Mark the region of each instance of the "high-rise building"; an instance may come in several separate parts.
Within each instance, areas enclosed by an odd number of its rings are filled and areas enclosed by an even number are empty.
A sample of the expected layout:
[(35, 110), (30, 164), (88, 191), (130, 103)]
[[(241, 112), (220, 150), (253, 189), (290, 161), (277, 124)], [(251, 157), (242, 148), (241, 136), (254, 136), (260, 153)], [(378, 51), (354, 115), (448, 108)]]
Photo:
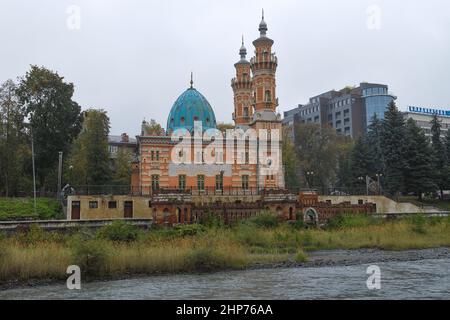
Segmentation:
[(297, 107), (284, 113), (283, 125), (293, 128), (296, 123), (315, 123), (323, 126), (328, 125), (336, 129), (337, 133), (356, 138), (366, 131), (374, 114), (380, 118), (384, 118), (384, 114), (390, 102), (397, 98), (388, 93), (388, 86), (380, 84), (361, 83), (359, 87), (347, 87), (338, 91), (332, 90), (310, 98), (308, 103)]
[(446, 110), (439, 109), (419, 107), (413, 106), (409, 106), (404, 114), (406, 120), (407, 119), (412, 118), (416, 123), (420, 127), (424, 130), (426, 136), (430, 138), (432, 134), (431, 131), (431, 121), (434, 115), (436, 114), (441, 124), (441, 138), (444, 138), (446, 135), (448, 130), (450, 130), (450, 110), (444, 111)]

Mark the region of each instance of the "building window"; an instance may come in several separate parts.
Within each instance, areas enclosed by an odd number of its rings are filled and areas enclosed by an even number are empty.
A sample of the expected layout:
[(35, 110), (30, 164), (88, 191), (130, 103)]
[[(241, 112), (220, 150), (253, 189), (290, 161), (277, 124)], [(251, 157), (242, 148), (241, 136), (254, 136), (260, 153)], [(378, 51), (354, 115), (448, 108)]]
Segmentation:
[(160, 159), (159, 155), (160, 155), (159, 151), (156, 151), (156, 161), (159, 161), (159, 157)]
[(204, 190), (205, 188), (205, 176), (203, 175), (198, 175), (197, 178), (197, 188), (200, 190)]
[(344, 111), (344, 117), (347, 117), (349, 115), (350, 111), (351, 110), (347, 109), (345, 110)]
[(333, 120), (333, 116), (334, 115), (330, 114), (328, 116), (328, 121), (332, 121)]
[(117, 207), (117, 202), (115, 201), (109, 201), (108, 204), (108, 208), (111, 209), (116, 209)]
[(340, 118), (341, 114), (341, 112), (336, 112), (335, 117), (336, 119)]
[(152, 190), (155, 191), (155, 190), (159, 190), (159, 175), (152, 175), (151, 178)]
[(151, 154), (151, 161), (154, 161), (155, 155), (155, 153), (152, 149)]
[(184, 190), (186, 187), (186, 175), (179, 175), (179, 188), (180, 190)]
[(249, 164), (249, 152), (247, 152), (249, 151), (245, 152), (245, 164)]
[(350, 119), (348, 118), (347, 117), (344, 121), (344, 125), (349, 125), (350, 123)]
[(244, 117), (248, 117), (249, 115), (249, 111), (248, 107), (244, 107)]
[(342, 120), (338, 120), (337, 122), (336, 120), (336, 127), (340, 126), (342, 122), (340, 121)]
[(98, 207), (98, 201), (89, 201), (89, 208), (92, 209), (97, 209)]
[(265, 93), (265, 102), (271, 102), (271, 94), (270, 90), (266, 90)]
[(215, 184), (216, 190), (223, 190), (223, 176), (222, 174), (220, 175), (216, 175), (215, 180)]
[(248, 190), (249, 188), (249, 176), (247, 175), (243, 175), (242, 178), (242, 189), (244, 190)]

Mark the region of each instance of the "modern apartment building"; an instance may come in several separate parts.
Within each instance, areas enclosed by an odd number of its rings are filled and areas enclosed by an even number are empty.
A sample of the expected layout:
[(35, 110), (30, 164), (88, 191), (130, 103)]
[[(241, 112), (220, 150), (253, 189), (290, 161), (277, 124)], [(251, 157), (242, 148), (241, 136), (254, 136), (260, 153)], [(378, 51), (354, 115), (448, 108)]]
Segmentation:
[(338, 91), (332, 90), (310, 98), (309, 103), (297, 107), (284, 113), (283, 125), (293, 128), (296, 123), (315, 123), (323, 126), (328, 125), (336, 129), (337, 132), (350, 137), (356, 138), (364, 132), (369, 124), (374, 114), (382, 119), (389, 103), (397, 98), (388, 92), (388, 86), (380, 84), (361, 83), (358, 87), (346, 87)]

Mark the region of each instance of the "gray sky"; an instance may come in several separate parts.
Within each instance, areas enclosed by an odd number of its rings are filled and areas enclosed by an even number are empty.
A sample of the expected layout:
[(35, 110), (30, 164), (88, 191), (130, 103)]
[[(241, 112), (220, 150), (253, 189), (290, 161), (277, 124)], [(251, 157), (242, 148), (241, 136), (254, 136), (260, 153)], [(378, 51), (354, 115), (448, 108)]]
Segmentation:
[[(0, 0), (0, 82), (25, 74), (31, 64), (42, 65), (56, 71), (76, 86), (75, 99), (84, 108), (104, 108), (110, 115), (113, 135), (127, 132), (132, 135), (139, 134), (142, 118), (155, 119), (165, 127), (168, 114), (174, 101), (189, 86), (190, 70), (194, 72), (195, 87), (206, 96), (214, 110), (218, 121), (230, 122), (233, 109), (233, 98), (230, 80), (234, 75), (234, 64), (238, 59), (241, 35), (245, 36), (249, 57), (253, 52), (251, 41), (257, 38), (262, 6), (269, 29), (268, 36), (275, 40), (274, 49), (279, 59), (277, 78), (280, 113), (307, 101), (309, 97), (333, 89), (340, 89), (347, 85), (356, 85), (363, 81), (386, 83), (397, 96), (400, 110), (409, 105), (450, 109), (450, 2), (446, 0), (369, 0), (305, 0), (301, 1), (289, 0), (222, 0), (159, 1), (117, 0), (37, 0)], [(66, 12), (73, 4), (81, 9), (79, 30), (76, 16)], [(380, 20), (369, 9), (374, 4), (380, 9)]]

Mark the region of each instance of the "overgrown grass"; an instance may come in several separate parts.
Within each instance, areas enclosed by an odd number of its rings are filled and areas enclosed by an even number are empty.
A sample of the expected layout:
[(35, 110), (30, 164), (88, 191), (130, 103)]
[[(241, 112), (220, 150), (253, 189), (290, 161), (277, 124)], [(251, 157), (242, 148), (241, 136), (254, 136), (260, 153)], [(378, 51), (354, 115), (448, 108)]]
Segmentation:
[(43, 220), (58, 219), (64, 218), (60, 204), (55, 199), (47, 198), (37, 198), (36, 213), (34, 215), (34, 202), (32, 198), (0, 198), (0, 220), (24, 220), (39, 219)]
[(120, 276), (131, 274), (150, 274), (210, 271), (228, 269), (240, 269), (256, 265), (285, 262), (304, 262), (308, 259), (307, 252), (312, 250), (374, 248), (397, 250), (450, 246), (450, 218), (428, 218), (418, 215), (411, 218), (397, 221), (381, 221), (368, 218), (347, 216), (336, 219), (334, 226), (327, 230), (303, 229), (298, 226), (285, 223), (260, 223), (262, 220), (251, 220), (228, 227), (194, 225), (165, 229), (155, 229), (148, 231), (143, 231), (124, 223), (118, 223), (104, 228), (97, 232), (82, 230), (72, 235), (63, 235), (52, 232), (45, 232), (34, 226), (28, 232), (9, 237), (0, 238), (0, 281), (16, 280), (25, 281), (32, 279), (64, 279), (68, 276), (64, 273), (69, 265), (76, 264), (80, 266), (84, 277), (98, 278)]

